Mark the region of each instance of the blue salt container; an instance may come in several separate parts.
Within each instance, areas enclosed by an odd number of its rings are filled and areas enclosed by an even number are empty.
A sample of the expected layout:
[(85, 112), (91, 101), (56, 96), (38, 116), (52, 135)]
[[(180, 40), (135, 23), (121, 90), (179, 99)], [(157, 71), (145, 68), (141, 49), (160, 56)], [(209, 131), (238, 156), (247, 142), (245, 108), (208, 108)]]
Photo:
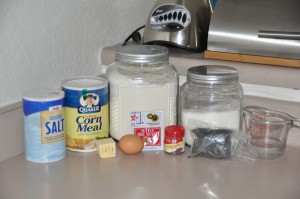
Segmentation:
[(24, 136), (25, 154), (25, 158), (29, 161), (40, 163), (45, 163), (57, 161), (63, 159), (66, 155), (66, 138), (64, 128), (64, 111), (63, 106), (64, 92), (60, 90), (48, 89), (37, 89), (35, 90), (28, 90), (23, 93), (23, 100), (24, 122)]

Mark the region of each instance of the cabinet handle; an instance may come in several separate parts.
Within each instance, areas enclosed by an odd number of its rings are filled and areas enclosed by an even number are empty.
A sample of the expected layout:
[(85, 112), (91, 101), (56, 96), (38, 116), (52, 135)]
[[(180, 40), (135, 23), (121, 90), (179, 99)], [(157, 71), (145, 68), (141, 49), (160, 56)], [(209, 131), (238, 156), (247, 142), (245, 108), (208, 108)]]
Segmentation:
[(300, 32), (294, 32), (278, 31), (271, 31), (263, 30), (259, 30), (258, 33), (258, 37), (261, 38), (266, 38), (279, 39), (296, 40), (300, 40)]

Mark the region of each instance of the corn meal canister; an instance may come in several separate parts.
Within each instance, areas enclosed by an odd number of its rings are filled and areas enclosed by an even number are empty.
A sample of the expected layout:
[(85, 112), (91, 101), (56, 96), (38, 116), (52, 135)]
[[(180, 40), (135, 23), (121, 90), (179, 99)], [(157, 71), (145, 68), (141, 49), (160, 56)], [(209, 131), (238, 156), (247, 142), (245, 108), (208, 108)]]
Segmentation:
[(62, 84), (63, 89), (65, 92), (65, 102), (64, 100), (66, 119), (66, 125), (67, 149), (74, 151), (85, 152), (97, 151), (96, 140), (108, 137), (109, 133), (108, 103), (108, 82), (106, 79), (94, 76), (79, 76), (63, 81)]
[(56, 161), (62, 159), (66, 156), (66, 146), (64, 126), (64, 115), (63, 104), (64, 92), (60, 90), (44, 89), (38, 89), (36, 90), (30, 90), (23, 93), (24, 126), (24, 134), (25, 156), (26, 159), (33, 162), (46, 163)]

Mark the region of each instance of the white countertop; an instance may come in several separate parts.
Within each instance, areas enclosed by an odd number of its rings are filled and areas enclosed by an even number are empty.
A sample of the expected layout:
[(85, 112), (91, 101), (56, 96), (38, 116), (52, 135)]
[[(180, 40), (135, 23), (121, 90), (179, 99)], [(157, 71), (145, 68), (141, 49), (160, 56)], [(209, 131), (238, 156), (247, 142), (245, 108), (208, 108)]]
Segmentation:
[(254, 162), (242, 160), (216, 160), (199, 157), (187, 158), (189, 151), (189, 146), (186, 152), (180, 155), (168, 155), (164, 151), (150, 152), (142, 152), (137, 155), (126, 155), (118, 150), (115, 158), (100, 159), (96, 152), (88, 153), (78, 153), (68, 151), (66, 158), (56, 162), (44, 164), (30, 162), (25, 160), (23, 155), (16, 156), (0, 163), (0, 199), (15, 199), (19, 198), (26, 199), (75, 199), (83, 198), (92, 199), (96, 198), (149, 199), (172, 199), (192, 198), (215, 199), (300, 199), (300, 152), (295, 148), (288, 148), (283, 156), (274, 160), (258, 160)]

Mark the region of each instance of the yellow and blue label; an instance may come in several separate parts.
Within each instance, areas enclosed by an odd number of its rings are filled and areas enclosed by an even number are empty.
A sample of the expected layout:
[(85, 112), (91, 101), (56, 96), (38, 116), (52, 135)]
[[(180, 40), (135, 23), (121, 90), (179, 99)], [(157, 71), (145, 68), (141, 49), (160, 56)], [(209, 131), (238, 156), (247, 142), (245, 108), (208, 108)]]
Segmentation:
[(56, 161), (62, 159), (66, 156), (65, 124), (63, 102), (63, 96), (61, 99), (48, 101), (39, 101), (39, 99), (36, 101), (23, 99), (24, 121), (24, 136), (25, 154), (25, 158), (30, 161), (44, 163)]
[(41, 143), (45, 144), (46, 143), (52, 143), (60, 141), (64, 139), (65, 138), (64, 125), (64, 118), (63, 103), (63, 99), (56, 100), (52, 101), (41, 102), (31, 101), (23, 99), (24, 114), (27, 116), (36, 113), (40, 113), (41, 127), (40, 125), (41, 131)]
[(67, 148), (71, 150), (78, 151), (96, 151), (96, 140), (108, 137), (109, 129), (108, 106), (108, 88), (104, 86), (104, 88), (93, 90), (84, 89), (80, 90), (75, 90), (64, 88), (65, 94), (65, 99), (64, 103), (65, 107), (66, 120)]

